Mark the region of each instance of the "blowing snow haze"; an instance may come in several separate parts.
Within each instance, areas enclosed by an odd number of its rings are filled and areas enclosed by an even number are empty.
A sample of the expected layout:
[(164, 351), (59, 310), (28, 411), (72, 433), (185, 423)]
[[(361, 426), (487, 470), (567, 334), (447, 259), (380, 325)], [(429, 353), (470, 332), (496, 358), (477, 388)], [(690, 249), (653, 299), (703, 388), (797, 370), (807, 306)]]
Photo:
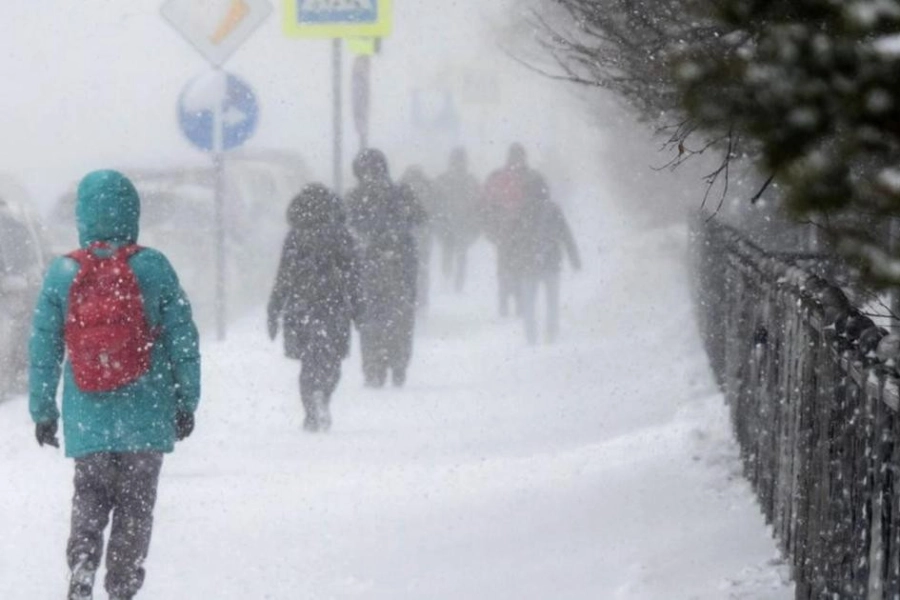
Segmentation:
[[(127, 3), (93, 0), (76, 5), (54, 4), (38, 6), (24, 1), (7, 2), (4, 9), (7, 24), (0, 61), (10, 86), (0, 110), (9, 119), (1, 150), (7, 158), (4, 170), (24, 180), (43, 208), (96, 163), (138, 168), (206, 163), (208, 159), (191, 147), (177, 127), (177, 101), (186, 83), (209, 69), (204, 59), (160, 15), (160, 0), (135, 0)], [(460, 82), (468, 69), (494, 89), (471, 89), (472, 104), (459, 97), (460, 139), (476, 135), (488, 142), (477, 149), (479, 161), (499, 162), (509, 142), (522, 138), (536, 144), (566, 139), (557, 107), (563, 95), (544, 85), (537, 92), (522, 82), (533, 77), (508, 61), (496, 43), (495, 32), (506, 17), (504, 4), (473, 1), (445, 3), (397, 3), (394, 35), (386, 41), (373, 70), (372, 142), (391, 150), (402, 147), (409, 157), (427, 155), (435, 167), (442, 166), (452, 140), (419, 139), (411, 129), (413, 111), (420, 110), (429, 118), (442, 109), (442, 92), (449, 82)], [(331, 94), (330, 43), (326, 40), (290, 40), (281, 33), (280, 6), (229, 59), (225, 68), (248, 81), (260, 100), (260, 122), (249, 148), (284, 148), (300, 151), (322, 179), (331, 174)], [(345, 93), (346, 164), (357, 146), (352, 129), (348, 86)], [(414, 91), (420, 90), (419, 107), (413, 107)], [(349, 85), (349, 57), (344, 72)]]
[[(333, 190), (332, 42), (285, 37), (282, 11), (303, 4), (270, 0), (272, 13), (230, 57), (218, 72), (161, 15), (162, 0), (86, 0), (78, 3), (5, 1), (0, 64), (7, 86), (0, 98), (0, 483), (0, 599), (166, 599), (566, 600), (787, 600), (794, 590), (741, 466), (726, 407), (697, 331), (686, 261), (691, 240), (685, 214), (702, 196), (700, 161), (673, 174), (662, 168), (657, 139), (615, 99), (540, 75), (547, 58), (527, 17), (543, 0), (393, 0), (393, 31), (372, 59), (369, 147), (360, 152), (352, 100), (355, 58), (343, 41), (342, 190)], [(184, 0), (179, 10), (209, 10), (224, 17), (207, 37), (219, 40), (263, 0)], [(252, 114), (256, 128), (246, 141), (225, 135)], [(235, 145), (219, 161), (193, 146)], [(86, 217), (98, 232), (78, 242)], [(224, 96), (230, 100), (216, 115), (206, 109)]]

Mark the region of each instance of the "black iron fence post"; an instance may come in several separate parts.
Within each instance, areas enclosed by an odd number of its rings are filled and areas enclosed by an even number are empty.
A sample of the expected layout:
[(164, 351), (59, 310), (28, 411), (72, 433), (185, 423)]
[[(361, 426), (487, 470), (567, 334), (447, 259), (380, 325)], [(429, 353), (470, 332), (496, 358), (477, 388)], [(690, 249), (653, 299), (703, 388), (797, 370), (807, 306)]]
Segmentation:
[(900, 485), (896, 484), (900, 459), (900, 444), (896, 443), (900, 424), (900, 384), (894, 362), (900, 362), (900, 338), (887, 345), (884, 332), (853, 308), (840, 288), (807, 269), (815, 257), (765, 253), (738, 231), (702, 216), (692, 226), (692, 262), (697, 320), (712, 369), (729, 405), (746, 475), (759, 498), (761, 508), (791, 566), (799, 598), (806, 600), (832, 599), (900, 600)]

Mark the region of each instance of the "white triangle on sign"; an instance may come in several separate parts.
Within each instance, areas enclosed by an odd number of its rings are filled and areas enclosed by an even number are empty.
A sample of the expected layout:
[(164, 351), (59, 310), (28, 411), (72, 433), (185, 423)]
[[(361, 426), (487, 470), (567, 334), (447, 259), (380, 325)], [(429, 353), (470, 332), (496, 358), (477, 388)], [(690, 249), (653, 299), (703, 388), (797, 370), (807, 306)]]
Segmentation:
[(256, 29), (271, 13), (272, 7), (268, 0), (167, 0), (161, 7), (162, 16), (211, 63), (218, 66), (224, 63), (227, 59)]

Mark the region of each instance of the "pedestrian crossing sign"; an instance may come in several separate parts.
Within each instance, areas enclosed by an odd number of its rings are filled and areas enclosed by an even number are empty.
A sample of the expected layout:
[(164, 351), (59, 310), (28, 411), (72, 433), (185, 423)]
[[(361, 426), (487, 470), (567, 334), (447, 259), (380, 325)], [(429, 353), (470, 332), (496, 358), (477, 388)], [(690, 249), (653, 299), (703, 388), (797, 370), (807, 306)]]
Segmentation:
[(392, 0), (283, 0), (283, 30), (288, 37), (335, 38), (377, 38), (389, 36), (392, 29)]

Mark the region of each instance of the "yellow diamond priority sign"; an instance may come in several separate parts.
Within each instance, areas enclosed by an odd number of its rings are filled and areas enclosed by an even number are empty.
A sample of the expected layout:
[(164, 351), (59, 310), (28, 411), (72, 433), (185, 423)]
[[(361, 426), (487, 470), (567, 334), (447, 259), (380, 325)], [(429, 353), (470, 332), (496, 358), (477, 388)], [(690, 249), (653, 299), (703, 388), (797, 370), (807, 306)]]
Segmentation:
[(392, 29), (392, 0), (283, 0), (283, 29), (285, 34), (290, 37), (333, 38), (381, 38), (389, 36)]
[(222, 65), (271, 13), (272, 7), (268, 0), (166, 0), (161, 9), (161, 13), (166, 20), (212, 64), (216, 66)]

